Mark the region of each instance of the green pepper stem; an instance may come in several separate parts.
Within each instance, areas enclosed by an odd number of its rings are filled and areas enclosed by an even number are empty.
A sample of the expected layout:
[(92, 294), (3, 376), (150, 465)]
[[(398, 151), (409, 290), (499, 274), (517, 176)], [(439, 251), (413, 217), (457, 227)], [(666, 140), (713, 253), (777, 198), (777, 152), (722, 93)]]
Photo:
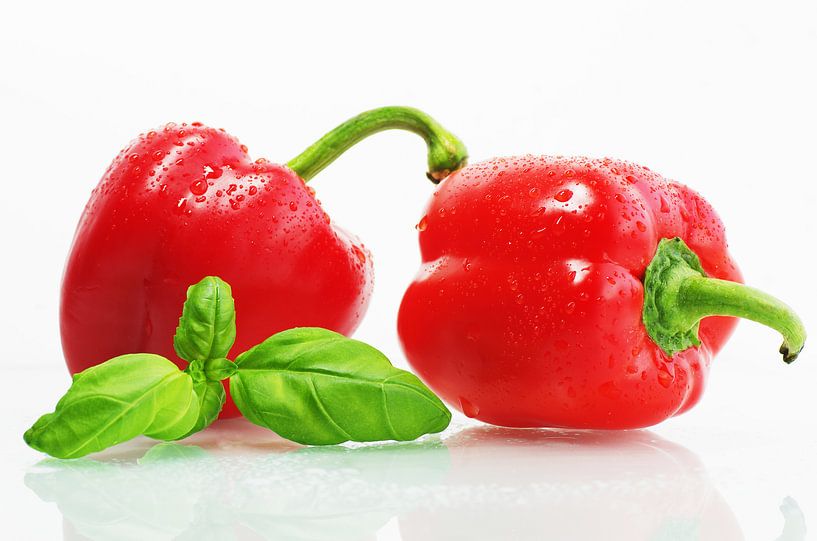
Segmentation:
[(437, 184), (452, 172), (464, 166), (467, 160), (467, 151), (463, 143), (428, 115), (414, 108), (395, 106), (388, 106), (364, 112), (338, 126), (286, 164), (306, 182), (312, 178), (351, 147), (370, 135), (389, 129), (403, 129), (420, 135), (426, 142), (428, 149), (428, 178)]
[(777, 330), (782, 334), (784, 341), (779, 350), (787, 364), (794, 361), (804, 346), (806, 334), (802, 321), (792, 309), (778, 299), (756, 289), (738, 283), (707, 277), (702, 268), (698, 256), (679, 238), (661, 240), (655, 255), (645, 273), (643, 319), (646, 330), (655, 343), (669, 356), (699, 344), (698, 333), (699, 322), (702, 318), (712, 316), (733, 316), (752, 320)]
[(685, 313), (685, 318), (699, 320), (705, 317), (718, 315), (745, 318), (767, 326), (778, 331), (783, 337), (784, 341), (779, 350), (787, 363), (794, 361), (804, 345), (806, 334), (802, 321), (791, 308), (778, 299), (764, 292), (742, 284), (713, 278), (690, 276), (680, 284), (678, 295), (679, 311)]

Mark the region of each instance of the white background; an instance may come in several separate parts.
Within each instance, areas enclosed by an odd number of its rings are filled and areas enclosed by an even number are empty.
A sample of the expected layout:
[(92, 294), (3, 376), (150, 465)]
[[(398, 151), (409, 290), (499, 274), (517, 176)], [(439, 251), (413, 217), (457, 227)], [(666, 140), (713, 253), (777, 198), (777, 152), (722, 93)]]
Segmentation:
[[(791, 303), (811, 328), (817, 319), (815, 208), (817, 204), (817, 3), (810, 1), (744, 2), (462, 2), (413, 2), (401, 7), (384, 3), (273, 4), (145, 1), (136, 3), (20, 2), (0, 6), (0, 149), (2, 181), (0, 204), (3, 372), (0, 496), (15, 505), (4, 529), (14, 539), (53, 539), (62, 535), (58, 507), (39, 498), (22, 479), (42, 457), (22, 444), (21, 433), (38, 415), (49, 410), (68, 383), (59, 348), (57, 316), (59, 281), (73, 231), (87, 197), (111, 159), (136, 134), (169, 121), (199, 121), (228, 130), (249, 146), (251, 155), (285, 162), (346, 117), (382, 104), (406, 104), (426, 110), (465, 141), (473, 161), (519, 153), (608, 155), (641, 163), (700, 191), (719, 212), (746, 281)], [(694, 411), (656, 427), (653, 432), (698, 456), (709, 487), (727, 501), (745, 539), (804, 539), (800, 520), (817, 533), (817, 430), (817, 355), (809, 347), (795, 364), (785, 367), (776, 354), (778, 335), (755, 324), (744, 322), (713, 365), (710, 387)], [(333, 220), (359, 235), (375, 255), (376, 287), (368, 315), (356, 336), (380, 347), (400, 366), (406, 366), (395, 333), (396, 309), (419, 261), (414, 227), (433, 188), (424, 178), (424, 145), (413, 134), (383, 133), (356, 146), (311, 183)], [(497, 515), (517, 537), (579, 536), (562, 522), (529, 521), (524, 501), (550, 506), (561, 498), (547, 476), (531, 477), (523, 472), (502, 477), (496, 489), (518, 494), (521, 512)], [(529, 458), (563, 456), (545, 441), (518, 447), (504, 441), (484, 457), (487, 469), (520, 452)], [(413, 539), (401, 511), (359, 538)], [(438, 489), (454, 509), (484, 488), (475, 469), (465, 491)], [(429, 528), (426, 538), (455, 538), (466, 522), (453, 519)], [(665, 495), (654, 474), (634, 468), (659, 499), (691, 496), (677, 486)], [(786, 532), (778, 506), (788, 496), (800, 510)], [(587, 472), (587, 461), (566, 466), (568, 494), (587, 479), (571, 484), (569, 472)], [(555, 500), (531, 498), (533, 482), (556, 491)], [(664, 531), (662, 539), (695, 539), (682, 528)], [(241, 440), (262, 437), (241, 430), (232, 451), (242, 457)], [(618, 459), (603, 449), (587, 460), (607, 462)], [(655, 532), (643, 534), (618, 534), (627, 539), (654, 539)]]

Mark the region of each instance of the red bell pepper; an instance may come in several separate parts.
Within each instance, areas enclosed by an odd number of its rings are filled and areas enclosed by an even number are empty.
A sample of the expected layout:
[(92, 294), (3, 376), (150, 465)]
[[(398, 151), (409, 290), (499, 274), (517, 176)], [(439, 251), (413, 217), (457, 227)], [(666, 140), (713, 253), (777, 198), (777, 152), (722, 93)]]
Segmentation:
[[(78, 225), (63, 279), (60, 319), (63, 349), (70, 372), (75, 373), (119, 355), (143, 351), (163, 355), (184, 367), (171, 345), (187, 286), (207, 275), (217, 275), (229, 281), (242, 317), (232, 352), (241, 352), (276, 332), (299, 326), (321, 327), (349, 335), (357, 326), (366, 311), (372, 284), (372, 262), (363, 244), (334, 226), (306, 182), (342, 151), (369, 134), (388, 128), (405, 128), (420, 134), (428, 143), (430, 174), (441, 178), (460, 165), (465, 149), (434, 121), (419, 111), (406, 108), (383, 108), (373, 115), (365, 113), (346, 123), (327, 154), (325, 142), (308, 149), (285, 166), (250, 159), (246, 147), (227, 133), (198, 124), (173, 124), (141, 135), (118, 154), (93, 192)], [(227, 417), (238, 414), (230, 400), (223, 410)]]
[(423, 266), (403, 297), (397, 327), (406, 354), (413, 368), (441, 397), (471, 417), (499, 425), (619, 429), (649, 426), (689, 409), (699, 400), (713, 356), (721, 349), (737, 322), (732, 316), (753, 319), (779, 330), (785, 339), (781, 352), (789, 363), (801, 349), (806, 334), (797, 316), (778, 300), (740, 284), (741, 274), (727, 251), (723, 225), (711, 206), (694, 191), (637, 165), (613, 160), (529, 156), (497, 159), (464, 168), (443, 181), (418, 225)]

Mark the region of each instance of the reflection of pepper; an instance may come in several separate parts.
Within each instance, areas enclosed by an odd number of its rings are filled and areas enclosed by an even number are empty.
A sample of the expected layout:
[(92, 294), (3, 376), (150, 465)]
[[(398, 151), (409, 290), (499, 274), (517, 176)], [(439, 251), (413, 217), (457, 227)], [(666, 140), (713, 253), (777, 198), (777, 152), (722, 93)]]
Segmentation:
[[(406, 108), (385, 108), (357, 116), (337, 129), (331, 138), (297, 156), (287, 167), (249, 158), (246, 147), (225, 132), (197, 124), (169, 125), (140, 136), (117, 156), (94, 191), (80, 221), (68, 259), (62, 288), (61, 327), (63, 348), (69, 369), (74, 373), (121, 354), (145, 351), (165, 356), (183, 365), (170, 346), (187, 286), (207, 275), (219, 275), (230, 282), (241, 316), (233, 352), (243, 351), (281, 330), (299, 326), (316, 326), (350, 334), (362, 319), (371, 293), (371, 262), (363, 247), (333, 224), (305, 183), (341, 152), (368, 135), (387, 128), (409, 129), (421, 135), (428, 143), (430, 175), (442, 177), (461, 163), (465, 151), (435, 121), (418, 111)], [(237, 413), (230, 401), (225, 407), (226, 417)], [(330, 145), (331, 157), (322, 152)]]
[(744, 539), (736, 517), (713, 483), (700, 459), (688, 449), (647, 431), (607, 431), (517, 430), (480, 426), (468, 428), (444, 440), (450, 454), (451, 468), (444, 484), (435, 489), (435, 501), (445, 501), (446, 505), (426, 505), (399, 517), (401, 539), (408, 541), (439, 539), (587, 540), (591, 539), (641, 541), (708, 539), (735, 541)]
[(754, 319), (779, 330), (786, 338), (781, 351), (790, 362), (802, 347), (804, 332), (797, 316), (777, 300), (739, 284), (742, 277), (727, 252), (722, 224), (708, 203), (686, 186), (667, 181), (645, 168), (619, 161), (572, 158), (520, 157), (495, 160), (464, 168), (443, 181), (418, 226), (424, 265), (403, 298), (398, 325), (403, 347), (413, 368), (438, 394), (468, 415), (495, 424), (511, 426), (550, 426), (596, 428), (631, 428), (651, 425), (690, 408), (699, 399), (712, 355), (720, 350), (736, 323), (733, 318), (704, 316), (725, 315)]

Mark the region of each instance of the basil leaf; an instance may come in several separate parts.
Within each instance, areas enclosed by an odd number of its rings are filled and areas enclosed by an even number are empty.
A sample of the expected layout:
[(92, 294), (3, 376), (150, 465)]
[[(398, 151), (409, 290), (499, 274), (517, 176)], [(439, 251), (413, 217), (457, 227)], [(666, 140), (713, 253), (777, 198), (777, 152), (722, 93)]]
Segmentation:
[(302, 444), (323, 445), (352, 441), (412, 440), (424, 434), (441, 431), (449, 425), (451, 414), (442, 402), (413, 374), (394, 368), (383, 354), (369, 345), (321, 328), (297, 328), (279, 333), (240, 355), (236, 358), (237, 370), (230, 380), (231, 395), (239, 409), (250, 422), (269, 428), (283, 437)]
[(187, 296), (174, 338), (174, 348), (179, 357), (189, 361), (226, 357), (235, 340), (236, 327), (234, 302), (230, 285), (217, 277), (209, 276), (188, 288)]
[(191, 431), (199, 416), (199, 403), (193, 389), (193, 381), (190, 375), (180, 371), (171, 361), (158, 355), (146, 354), (133, 354), (117, 357), (75, 375), (70, 389), (58, 402), (54, 412), (44, 415), (25, 433), (24, 438), (29, 446), (58, 458), (74, 458), (102, 450), (142, 434), (158, 439), (169, 440), (181, 438)]
[(236, 366), (233, 362), (226, 358), (213, 358), (202, 361), (202, 373), (207, 380), (214, 381), (221, 381), (230, 377), (236, 372)]
[(194, 383), (193, 387), (198, 403), (198, 417), (193, 427), (188, 433), (181, 437), (176, 439), (181, 439), (200, 431), (207, 427), (215, 421), (222, 409), (226, 399), (226, 394), (224, 387), (220, 381), (202, 381)]

